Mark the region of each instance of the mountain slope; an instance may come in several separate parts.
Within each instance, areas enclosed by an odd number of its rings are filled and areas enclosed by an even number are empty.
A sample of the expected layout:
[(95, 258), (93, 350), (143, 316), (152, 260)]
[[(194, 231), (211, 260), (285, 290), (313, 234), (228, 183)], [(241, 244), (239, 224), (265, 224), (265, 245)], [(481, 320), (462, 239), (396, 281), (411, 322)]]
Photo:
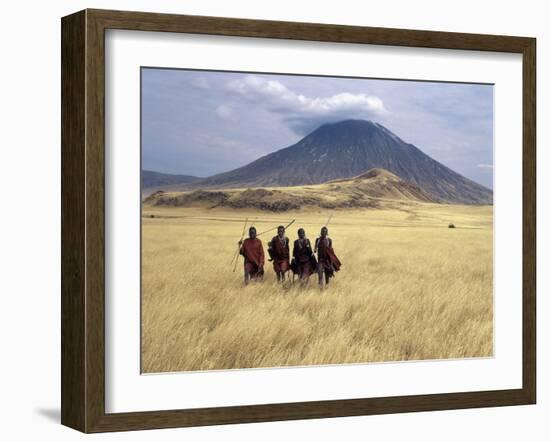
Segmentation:
[(198, 190), (183, 192), (156, 192), (145, 199), (144, 204), (155, 206), (204, 207), (208, 208), (221, 207), (256, 209), (278, 212), (309, 207), (329, 209), (344, 208), (357, 208), (378, 207), (385, 201), (407, 201), (434, 202), (433, 198), (418, 187), (404, 181), (395, 175), (383, 169), (372, 169), (366, 173), (350, 179), (332, 181), (322, 184), (305, 186), (214, 190)]
[(411, 144), (405, 142), (380, 124), (364, 120), (347, 120), (336, 123), (325, 124), (293, 145), (262, 157), (245, 166), (195, 182), (190, 186), (205, 188), (280, 186), (290, 186), (322, 183), (331, 180), (356, 176), (367, 170), (374, 168), (382, 168), (395, 174), (405, 181), (418, 186), (438, 201), (442, 202), (466, 204), (492, 204), (492, 191), (466, 178), (433, 159)]
[(182, 184), (186, 184), (202, 179), (194, 176), (186, 175), (180, 175), (163, 173), (147, 170), (143, 170), (141, 175), (142, 183), (142, 188), (145, 189), (153, 188), (168, 185)]

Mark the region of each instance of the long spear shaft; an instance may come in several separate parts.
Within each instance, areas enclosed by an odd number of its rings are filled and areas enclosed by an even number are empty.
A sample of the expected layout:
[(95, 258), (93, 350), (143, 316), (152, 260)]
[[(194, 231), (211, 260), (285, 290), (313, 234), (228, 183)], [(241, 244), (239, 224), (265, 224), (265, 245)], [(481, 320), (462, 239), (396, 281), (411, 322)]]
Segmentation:
[(239, 261), (238, 259), (238, 255), (239, 257), (238, 253), (240, 249), (240, 245), (239, 244), (239, 249), (237, 251), (236, 258), (234, 262), (233, 272), (235, 272), (237, 267), (238, 261)]
[[(238, 262), (238, 256), (240, 249), (241, 244), (238, 244), (237, 249), (231, 261), (232, 264), (236, 259)], [(246, 218), (241, 237), (239, 242), (243, 240), (246, 231), (246, 227), (248, 223), (248, 218)]]
[(285, 230), (292, 225), (295, 221), (295, 219), (293, 219), (290, 223), (285, 226)]
[[(262, 232), (258, 233), (257, 236), (259, 236), (269, 232), (277, 229), (277, 227), (272, 227), (274, 228), (271, 228)], [(295, 219), (293, 219), (290, 223), (285, 226), (285, 230), (292, 225), (295, 221)]]

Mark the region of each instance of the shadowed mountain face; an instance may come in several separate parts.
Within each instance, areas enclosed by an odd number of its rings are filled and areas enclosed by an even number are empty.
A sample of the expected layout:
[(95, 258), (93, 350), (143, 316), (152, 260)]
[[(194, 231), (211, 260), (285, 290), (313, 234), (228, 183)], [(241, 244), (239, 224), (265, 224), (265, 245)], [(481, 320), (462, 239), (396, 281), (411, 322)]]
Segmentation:
[(493, 198), (492, 191), (466, 178), (433, 159), (411, 144), (405, 142), (380, 124), (362, 120), (346, 120), (337, 123), (325, 124), (293, 145), (262, 157), (240, 168), (193, 182), (190, 186), (194, 188), (231, 188), (308, 185), (357, 176), (372, 168), (381, 168), (393, 173), (405, 181), (419, 187), (438, 202), (466, 204), (492, 204)]

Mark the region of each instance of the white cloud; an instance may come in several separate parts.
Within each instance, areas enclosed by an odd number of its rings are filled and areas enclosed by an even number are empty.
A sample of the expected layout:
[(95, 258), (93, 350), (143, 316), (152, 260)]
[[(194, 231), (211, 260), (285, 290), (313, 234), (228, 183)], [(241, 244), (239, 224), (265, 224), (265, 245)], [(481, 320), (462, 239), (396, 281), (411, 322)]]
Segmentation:
[(284, 122), (288, 124), (296, 133), (303, 134), (309, 132), (324, 123), (337, 121), (350, 118), (364, 118), (368, 119), (389, 113), (384, 106), (383, 102), (379, 97), (362, 93), (355, 94), (347, 92), (343, 92), (332, 96), (324, 97), (309, 97), (292, 91), (279, 81), (264, 79), (254, 75), (249, 75), (244, 78), (232, 81), (227, 84), (227, 89), (250, 102), (259, 104), (267, 110), (282, 116)]
[(216, 114), (221, 118), (226, 120), (228, 119), (232, 119), (233, 115), (234, 115), (233, 110), (230, 106), (226, 105), (221, 105), (216, 108)]

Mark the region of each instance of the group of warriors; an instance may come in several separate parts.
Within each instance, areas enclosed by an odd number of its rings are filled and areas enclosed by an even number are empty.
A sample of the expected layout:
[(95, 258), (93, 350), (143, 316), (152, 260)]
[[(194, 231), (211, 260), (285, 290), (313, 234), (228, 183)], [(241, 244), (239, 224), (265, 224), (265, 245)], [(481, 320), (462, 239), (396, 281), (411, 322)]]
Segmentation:
[[(278, 281), (283, 282), (290, 279), (287, 273), (292, 271), (292, 281), (297, 275), (302, 285), (306, 286), (311, 275), (317, 273), (319, 286), (323, 289), (336, 272), (340, 270), (341, 263), (334, 251), (332, 239), (328, 235), (328, 227), (323, 227), (313, 247), (303, 228), (297, 229), (298, 238), (293, 243), (292, 256), (290, 252), (290, 240), (285, 234), (285, 226), (278, 226), (277, 233), (268, 244), (268, 254)], [(244, 258), (244, 281), (246, 285), (252, 280), (263, 280), (265, 257), (262, 241), (258, 238), (255, 227), (249, 227), (249, 238), (239, 241), (239, 252)]]

